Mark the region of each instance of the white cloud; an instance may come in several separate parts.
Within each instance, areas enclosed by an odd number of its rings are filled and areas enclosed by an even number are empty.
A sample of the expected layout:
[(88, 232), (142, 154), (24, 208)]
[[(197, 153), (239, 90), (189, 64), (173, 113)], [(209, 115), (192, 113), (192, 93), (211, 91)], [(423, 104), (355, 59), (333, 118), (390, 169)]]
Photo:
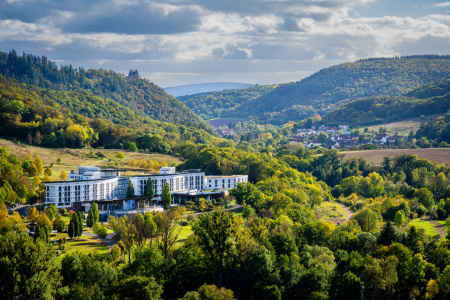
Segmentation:
[(432, 5), (435, 7), (450, 7), (450, 2), (442, 2), (440, 3), (436, 3)]

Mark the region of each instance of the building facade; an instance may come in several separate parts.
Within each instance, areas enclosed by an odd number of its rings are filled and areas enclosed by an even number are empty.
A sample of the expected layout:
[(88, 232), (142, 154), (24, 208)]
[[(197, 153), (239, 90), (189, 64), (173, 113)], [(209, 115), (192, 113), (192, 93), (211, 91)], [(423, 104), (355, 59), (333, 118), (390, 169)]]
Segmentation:
[[(162, 167), (159, 174), (138, 175), (129, 177), (120, 177), (120, 170), (114, 169), (101, 170), (96, 167), (78, 167), (78, 172), (72, 171), (69, 175), (69, 180), (50, 182), (45, 183), (46, 196), (45, 205), (53, 204), (58, 208), (65, 208), (77, 211), (88, 211), (92, 202), (98, 203), (100, 212), (123, 211), (135, 209), (148, 209), (152, 204), (160, 202), (162, 193), (165, 183), (169, 184), (171, 194), (178, 196), (173, 198), (173, 204), (184, 205), (186, 199), (197, 199), (204, 196), (211, 199), (242, 182), (248, 182), (248, 175), (222, 176), (205, 176), (205, 172), (198, 169), (188, 170), (176, 173), (174, 167)], [(144, 199), (145, 186), (150, 178), (153, 182), (155, 195), (153, 199)], [(133, 185), (135, 197), (131, 199), (126, 199), (126, 191), (130, 181)]]

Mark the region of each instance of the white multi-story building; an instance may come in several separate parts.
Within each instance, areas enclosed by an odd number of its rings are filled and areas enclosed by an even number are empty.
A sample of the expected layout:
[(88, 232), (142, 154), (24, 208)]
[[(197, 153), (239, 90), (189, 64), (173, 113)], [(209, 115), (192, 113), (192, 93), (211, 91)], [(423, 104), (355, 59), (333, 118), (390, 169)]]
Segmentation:
[(233, 175), (231, 176), (206, 176), (206, 184), (205, 189), (230, 189), (235, 187), (240, 183), (248, 182), (248, 175)]
[[(239, 183), (248, 181), (248, 175), (222, 176), (205, 176), (205, 173), (198, 169), (184, 171), (176, 173), (174, 167), (167, 167), (161, 168), (159, 174), (139, 175), (128, 177), (120, 177), (120, 170), (114, 169), (107, 169), (101, 170), (97, 167), (78, 167), (78, 172), (72, 171), (69, 175), (69, 180), (63, 181), (49, 182), (45, 183), (46, 195), (45, 205), (53, 204), (58, 208), (63, 208), (88, 211), (91, 202), (97, 202), (100, 211), (121, 210), (128, 210), (148, 206), (153, 201), (159, 202), (165, 182), (169, 184), (171, 193), (185, 194), (189, 191), (189, 195), (193, 194), (204, 195), (203, 190), (215, 190), (218, 194), (220, 190), (234, 188)], [(142, 200), (147, 182), (150, 178), (153, 182), (155, 197), (151, 200)], [(136, 199), (126, 199), (126, 191), (130, 181), (133, 185)], [(178, 200), (178, 204), (182, 203)]]

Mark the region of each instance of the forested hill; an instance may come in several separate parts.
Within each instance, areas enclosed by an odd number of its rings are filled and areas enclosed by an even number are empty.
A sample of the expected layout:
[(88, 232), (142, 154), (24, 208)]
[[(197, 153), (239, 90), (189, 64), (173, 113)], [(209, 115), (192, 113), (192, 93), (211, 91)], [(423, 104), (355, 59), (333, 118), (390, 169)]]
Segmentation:
[(12, 79), (0, 75), (0, 135), (47, 147), (64, 148), (62, 147), (79, 148), (89, 147), (98, 148), (129, 149), (134, 151), (138, 149), (161, 153), (171, 153), (173, 147), (185, 141), (192, 141), (198, 143), (215, 142), (216, 138), (204, 130), (179, 124), (156, 121), (147, 116), (140, 115), (110, 99), (105, 99), (83, 90), (79, 91), (57, 91), (19, 83)]
[(0, 52), (0, 74), (14, 79), (20, 82), (54, 90), (84, 90), (104, 98), (109, 98), (120, 104), (129, 108), (140, 114), (144, 114), (156, 120), (196, 126), (207, 129), (207, 124), (180, 101), (169, 95), (161, 88), (143, 78), (139, 78), (128, 80), (122, 75), (111, 71), (101, 70), (88, 70), (66, 66), (57, 67), (56, 63), (50, 61), (44, 56), (40, 57), (29, 54), (18, 55), (13, 49), (9, 54)]
[(363, 125), (374, 124), (397, 121), (404, 119), (417, 117), (424, 115), (439, 113), (444, 113), (450, 110), (450, 76), (429, 84), (420, 87), (410, 92), (400, 96), (377, 96), (360, 99), (343, 105), (322, 119), (326, 124), (339, 124), (343, 123), (351, 125)]
[(202, 93), (178, 97), (179, 100), (183, 102), (197, 114), (204, 119), (210, 119), (220, 117), (225, 113), (233, 110), (241, 104), (245, 102), (259, 97), (272, 91), (277, 86), (261, 85), (241, 89), (229, 90), (216, 92)]
[(291, 121), (297, 121), (317, 114), (324, 115), (330, 112), (340, 105), (359, 98), (382, 95), (398, 96), (408, 92), (420, 86), (448, 76), (450, 75), (450, 56), (428, 55), (430, 56), (415, 56), (396, 58), (381, 58), (360, 60), (352, 63), (346, 63), (324, 69), (298, 82), (281, 85), (269, 93), (250, 101), (245, 102), (237, 108), (226, 115), (247, 118), (251, 116), (256, 122), (263, 123), (281, 124)]

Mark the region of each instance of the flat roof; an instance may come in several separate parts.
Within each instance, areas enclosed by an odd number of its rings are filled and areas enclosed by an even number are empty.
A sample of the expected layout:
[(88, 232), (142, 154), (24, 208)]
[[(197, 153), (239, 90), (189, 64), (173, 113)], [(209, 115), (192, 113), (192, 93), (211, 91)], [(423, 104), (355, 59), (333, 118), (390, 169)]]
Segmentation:
[(45, 184), (50, 183), (68, 183), (81, 182), (85, 182), (100, 181), (109, 179), (118, 178), (120, 177), (116, 177), (112, 176), (113, 177), (107, 177), (96, 179), (78, 180), (71, 180), (55, 181), (45, 182)]
[(230, 178), (236, 177), (249, 176), (247, 175), (216, 175), (218, 176), (214, 175), (209, 175), (211, 176), (206, 176), (206, 178), (228, 178), (232, 177)]

